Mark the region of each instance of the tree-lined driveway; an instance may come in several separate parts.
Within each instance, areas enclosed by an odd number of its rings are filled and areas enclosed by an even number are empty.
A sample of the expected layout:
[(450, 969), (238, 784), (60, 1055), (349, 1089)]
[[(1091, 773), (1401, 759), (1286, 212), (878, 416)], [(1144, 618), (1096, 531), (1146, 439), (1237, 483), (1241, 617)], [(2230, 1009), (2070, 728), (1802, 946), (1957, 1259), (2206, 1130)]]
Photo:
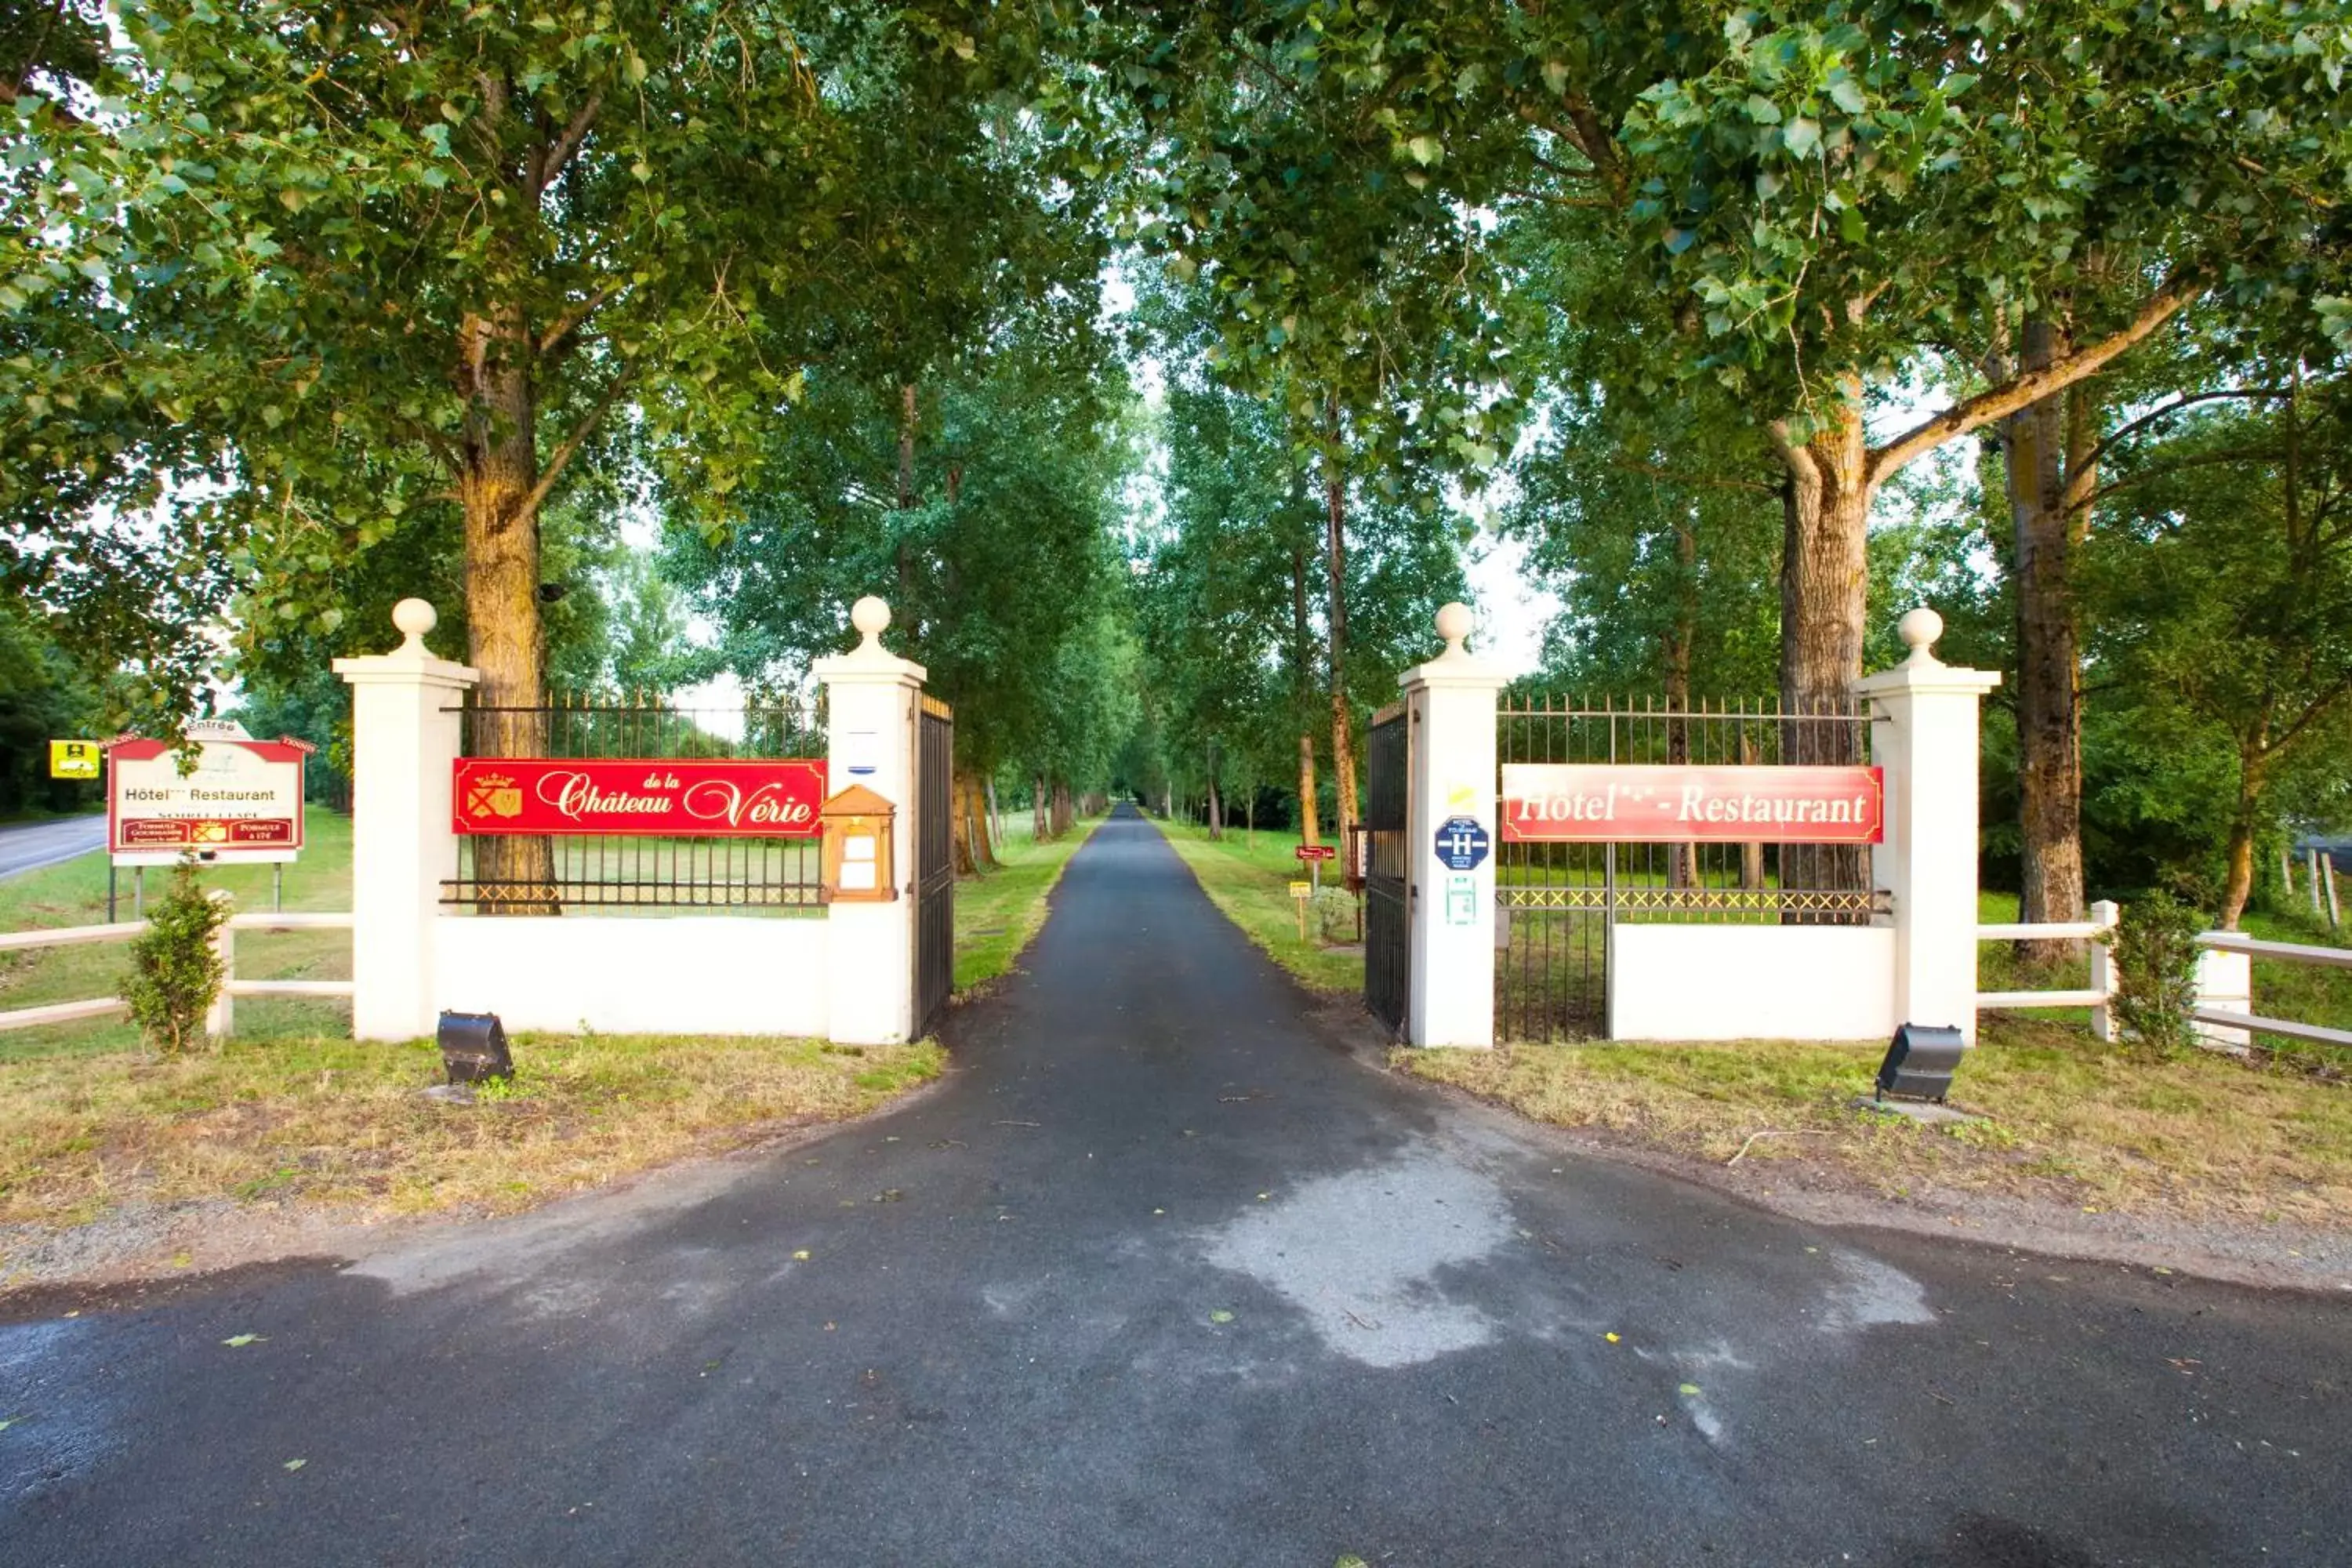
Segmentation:
[(950, 1079), (899, 1111), (812, 1142), (462, 1232), (346, 1268), (319, 1264), (191, 1293), (160, 1307), (20, 1321), (0, 1331), (0, 1552), (7, 1563), (1337, 1564), (2343, 1563), (2352, 1552), (2352, 1313), (2345, 1303), (1783, 1221), (1654, 1174), (1567, 1154), (1548, 1136), (1356, 1060), (1328, 1017), (1217, 915), (1149, 825), (1121, 815), (1075, 858), (1024, 975), (954, 1016)]

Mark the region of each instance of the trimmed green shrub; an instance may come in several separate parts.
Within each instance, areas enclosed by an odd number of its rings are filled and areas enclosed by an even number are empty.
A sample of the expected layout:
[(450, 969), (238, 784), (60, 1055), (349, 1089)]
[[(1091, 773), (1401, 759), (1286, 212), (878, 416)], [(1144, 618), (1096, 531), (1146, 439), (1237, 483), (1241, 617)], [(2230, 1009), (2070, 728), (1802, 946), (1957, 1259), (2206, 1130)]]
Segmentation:
[(151, 1047), (168, 1055), (188, 1050), (204, 1039), (205, 1020), (224, 979), (223, 966), (213, 946), (214, 938), (232, 912), (226, 902), (212, 899), (201, 885), (193, 858), (184, 857), (174, 869), (165, 895), (152, 907), (148, 930), (131, 943), (132, 971), (123, 987), (131, 1016)]
[(2117, 973), (2114, 1015), (2126, 1035), (2154, 1053), (2168, 1054), (2190, 1047), (2196, 1042), (2190, 1016), (2195, 996), (2195, 974), (2199, 951), (2195, 939), (2206, 927), (2203, 912), (2158, 889), (2124, 906), (2112, 941)]

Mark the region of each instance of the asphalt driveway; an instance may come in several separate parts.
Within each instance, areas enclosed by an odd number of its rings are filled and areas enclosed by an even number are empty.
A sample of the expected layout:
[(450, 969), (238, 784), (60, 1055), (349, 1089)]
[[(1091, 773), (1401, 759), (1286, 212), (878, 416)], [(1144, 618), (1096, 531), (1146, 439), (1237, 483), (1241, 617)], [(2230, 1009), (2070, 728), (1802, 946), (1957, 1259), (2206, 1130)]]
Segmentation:
[(0, 827), (0, 879), (50, 865), (105, 847), (107, 819), (102, 814), (55, 819)]
[(897, 1112), (808, 1144), (462, 1231), (406, 1253), (229, 1281), (153, 1308), (16, 1322), (0, 1340), (0, 1563), (1339, 1564), (1734, 1563), (2046, 1564), (2352, 1562), (2352, 1304), (1868, 1232), (1810, 1229), (1647, 1173), (1566, 1155), (1547, 1136), (1354, 1059), (1315, 1005), (1217, 915), (1148, 824), (1122, 816), (1074, 859), (1024, 975), (953, 1017), (950, 1080)]

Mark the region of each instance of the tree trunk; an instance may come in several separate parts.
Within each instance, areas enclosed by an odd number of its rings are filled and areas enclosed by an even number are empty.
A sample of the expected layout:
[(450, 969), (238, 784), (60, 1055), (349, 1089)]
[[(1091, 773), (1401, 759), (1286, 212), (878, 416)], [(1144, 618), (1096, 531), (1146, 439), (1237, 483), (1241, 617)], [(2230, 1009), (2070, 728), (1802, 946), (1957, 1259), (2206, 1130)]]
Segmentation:
[(1057, 837), (1069, 831), (1074, 823), (1074, 811), (1070, 788), (1066, 781), (1055, 780), (1052, 789), (1052, 823), (1054, 835)]
[(1000, 864), (995, 847), (996, 837), (989, 808), (987, 791), (977, 775), (968, 775), (967, 786), (970, 803), (970, 814), (975, 825), (974, 840), (974, 855), (980, 868), (985, 871), (998, 869)]
[(1044, 843), (1051, 837), (1048, 820), (1047, 784), (1045, 775), (1036, 773), (1034, 777), (1032, 804), (1033, 837), (1035, 842)]
[(985, 785), (985, 800), (992, 843), (1002, 842), (1004, 837), (1004, 823), (993, 775)]
[[(1675, 611), (1664, 650), (1665, 696), (1670, 716), (1667, 722), (1667, 762), (1672, 764), (1689, 763), (1689, 726), (1681, 716), (1690, 709), (1692, 664), (1697, 624), (1696, 524), (1687, 508), (1677, 518), (1675, 530), (1676, 567)], [(1696, 847), (1689, 842), (1670, 846), (1668, 856), (1668, 886), (1678, 889), (1696, 886)]]
[[(1848, 713), (1853, 685), (1862, 673), (1867, 586), (1866, 532), (1871, 493), (1860, 377), (1843, 379), (1839, 402), (1822, 411), (1822, 423), (1801, 447), (1774, 432), (1790, 479), (1784, 489), (1784, 547), (1781, 574), (1780, 698), (1785, 714), (1783, 763), (1839, 764), (1858, 761), (1852, 724), (1808, 721)], [(1860, 848), (1842, 846), (1783, 845), (1780, 853), (1782, 887), (1801, 891), (1866, 889), (1868, 859)], [(1858, 923), (1846, 915), (1823, 922), (1797, 912), (1794, 923)]]
[(1328, 428), (1325, 459), (1327, 513), (1327, 573), (1329, 688), (1338, 830), (1341, 834), (1359, 818), (1354, 771), (1350, 710), (1345, 679), (1347, 637), (1346, 615), (1345, 474), (1340, 465), (1338, 405), (1335, 397), (1328, 401)]
[[(900, 386), (900, 416), (896, 478), (898, 512), (906, 513), (915, 507), (914, 462), (918, 420), (918, 388), (911, 381)], [(906, 534), (903, 518), (896, 550), (898, 611), (911, 630), (913, 623), (913, 582), (914, 565), (911, 543)]]
[(1310, 847), (1319, 843), (1318, 805), (1314, 747), (1311, 732), (1301, 732), (1299, 739), (1299, 770), (1298, 791), (1302, 843)]
[(2253, 880), (2253, 843), (2259, 819), (2259, 806), (2270, 757), (2258, 742), (2240, 742), (2240, 782), (2231, 818), (2226, 855), (2226, 880), (2217, 925), (2223, 931), (2235, 931), (2250, 898)]
[[(2080, 829), (2081, 736), (2079, 633), (2072, 582), (2073, 554), (2095, 483), (2090, 463), (2092, 401), (2084, 383), (2026, 406), (2002, 422), (2001, 437), (2013, 530), (2021, 872), (2021, 921), (2034, 922), (2080, 920), (2083, 912), (2084, 870)], [(2037, 316), (2023, 325), (2020, 371), (2044, 370), (2070, 347), (2063, 326)], [(2079, 942), (2055, 941), (2020, 943), (2021, 957), (2036, 965), (2061, 963), (2080, 949)]]
[(1222, 839), (1223, 834), (1222, 796), (1216, 781), (1213, 776), (1208, 784), (1207, 805), (1207, 830), (1209, 838), (1213, 841)]
[[(496, 321), (470, 316), (461, 329), (473, 395), (458, 491), (463, 511), (468, 661), (482, 673), (473, 700), (482, 710), (472, 742), (480, 754), (539, 757), (547, 754), (544, 641), (540, 602), (541, 561), (539, 515), (531, 499), (540, 477), (536, 443), (536, 389), (528, 365), (506, 360), (501, 342), (521, 342), (528, 337), (518, 312)], [(497, 898), (478, 905), (483, 913), (559, 914), (551, 840), (543, 837), (486, 835), (471, 838), (472, 873), (477, 882), (496, 885)]]
[[(1308, 675), (1310, 632), (1307, 616), (1306, 553), (1303, 548), (1293, 549), (1293, 665), (1297, 684), (1297, 698), (1302, 724), (1310, 701), (1311, 683)], [(1299, 773), (1300, 827), (1303, 845), (1313, 846), (1319, 844), (1319, 804), (1318, 796), (1312, 731), (1302, 729), (1299, 738)]]
[(958, 876), (975, 876), (994, 868), (997, 864), (990, 837), (985, 805), (977, 776), (960, 770), (951, 782), (953, 857)]
[[(1759, 890), (1765, 886), (1764, 865), (1764, 846), (1759, 842), (1748, 842), (1740, 845), (1740, 887), (1746, 890)], [(1738, 744), (1738, 761), (1741, 765), (1755, 765), (1759, 760), (1758, 749), (1753, 736), (1743, 721)]]

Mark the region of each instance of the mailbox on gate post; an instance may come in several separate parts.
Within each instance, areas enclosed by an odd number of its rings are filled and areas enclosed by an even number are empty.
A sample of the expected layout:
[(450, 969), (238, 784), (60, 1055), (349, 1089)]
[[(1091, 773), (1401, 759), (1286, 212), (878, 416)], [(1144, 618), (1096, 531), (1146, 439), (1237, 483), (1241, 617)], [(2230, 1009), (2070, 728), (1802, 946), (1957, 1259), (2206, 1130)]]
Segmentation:
[(888, 901), (896, 900), (894, 841), (895, 805), (866, 786), (854, 784), (825, 801), (821, 812), (824, 826), (822, 873), (826, 900), (835, 902)]

